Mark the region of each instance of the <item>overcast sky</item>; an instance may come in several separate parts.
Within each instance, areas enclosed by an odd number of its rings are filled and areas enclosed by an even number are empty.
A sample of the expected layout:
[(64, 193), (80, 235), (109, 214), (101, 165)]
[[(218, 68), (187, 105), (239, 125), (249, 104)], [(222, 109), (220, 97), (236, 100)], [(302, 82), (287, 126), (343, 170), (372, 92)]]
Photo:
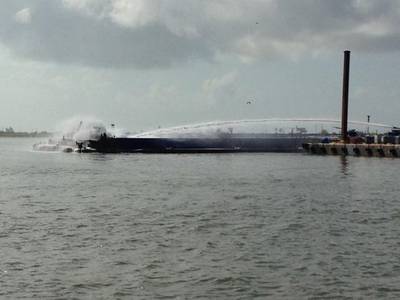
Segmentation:
[(278, 117), (322, 117), (339, 118), (341, 95), (342, 57), (344, 48), (352, 50), (351, 65), (350, 116), (352, 120), (365, 120), (368, 113), (373, 121), (400, 125), (400, 0), (136, 0), (2, 0), (0, 4), (0, 129), (10, 125), (19, 130), (52, 130), (58, 122), (76, 116), (92, 116), (109, 123), (115, 123), (132, 131), (205, 121)]

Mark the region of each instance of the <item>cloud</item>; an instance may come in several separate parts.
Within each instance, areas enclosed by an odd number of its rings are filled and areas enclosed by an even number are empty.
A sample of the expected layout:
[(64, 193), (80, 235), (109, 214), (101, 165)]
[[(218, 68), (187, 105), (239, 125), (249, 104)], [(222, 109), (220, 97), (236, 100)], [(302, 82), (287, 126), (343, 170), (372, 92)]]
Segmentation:
[(15, 14), (15, 21), (21, 24), (28, 24), (31, 22), (32, 14), (31, 16), (31, 11), (29, 8), (25, 8), (23, 9), (22, 9)]
[(140, 0), (128, 1), (118, 0), (112, 2), (112, 9), (110, 13), (110, 17), (112, 21), (123, 26), (135, 28), (145, 26), (152, 23), (156, 22), (158, 15), (158, 9), (157, 5), (152, 5), (151, 1)]
[(147, 102), (148, 105), (148, 103), (152, 103), (161, 104), (167, 106), (171, 104), (171, 100), (172, 102), (175, 99), (179, 98), (179, 89), (174, 85), (163, 86), (157, 83), (153, 83), (149, 88), (147, 93), (144, 97)]
[[(273, 58), (279, 56), (295, 58), (309, 52), (323, 52), (340, 51), (347, 48), (360, 52), (400, 51), (400, 2), (396, 0), (351, 0), (347, 1), (327, 0), (257, 0), (247, 1), (225, 0), (167, 0), (46, 0), (35, 1), (21, 0), (4, 0), (0, 5), (0, 42), (22, 56), (37, 60), (71, 63), (100, 67), (131, 68), (164, 68), (194, 60), (212, 61), (226, 57), (237, 58), (244, 62), (251, 62)], [(31, 26), (18, 26), (17, 24), (29, 24)], [(36, 18), (31, 18), (34, 10)]]
[(227, 87), (232, 86), (235, 82), (237, 78), (237, 72), (231, 72), (224, 75), (223, 76), (205, 80), (203, 84), (203, 90), (207, 93), (213, 93), (218, 90), (223, 89)]
[(220, 101), (229, 103), (233, 99), (237, 92), (236, 89), (237, 83), (238, 73), (234, 71), (223, 75), (223, 76), (205, 80), (202, 87), (203, 91), (210, 101), (209, 104), (213, 105)]

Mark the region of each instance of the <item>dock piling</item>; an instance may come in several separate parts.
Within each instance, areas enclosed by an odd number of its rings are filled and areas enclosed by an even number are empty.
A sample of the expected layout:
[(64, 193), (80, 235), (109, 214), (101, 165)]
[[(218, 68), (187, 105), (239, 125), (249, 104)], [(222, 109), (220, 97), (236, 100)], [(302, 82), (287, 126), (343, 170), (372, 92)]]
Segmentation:
[(343, 76), (342, 98), (342, 109), (341, 130), (341, 136), (344, 143), (348, 143), (348, 106), (349, 86), (350, 64), (350, 51), (345, 49), (344, 54)]

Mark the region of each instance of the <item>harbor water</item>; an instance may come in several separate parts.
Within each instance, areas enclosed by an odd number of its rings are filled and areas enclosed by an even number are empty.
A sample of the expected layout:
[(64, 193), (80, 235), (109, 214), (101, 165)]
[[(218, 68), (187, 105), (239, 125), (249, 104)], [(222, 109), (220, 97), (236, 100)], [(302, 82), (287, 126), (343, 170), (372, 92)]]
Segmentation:
[(92, 154), (33, 152), (30, 147), (37, 141), (32, 139), (2, 138), (0, 144), (0, 299), (265, 299), (400, 298), (400, 196), (399, 178), (400, 160), (385, 158), (342, 157), (336, 156), (309, 156), (305, 154), (149, 154)]

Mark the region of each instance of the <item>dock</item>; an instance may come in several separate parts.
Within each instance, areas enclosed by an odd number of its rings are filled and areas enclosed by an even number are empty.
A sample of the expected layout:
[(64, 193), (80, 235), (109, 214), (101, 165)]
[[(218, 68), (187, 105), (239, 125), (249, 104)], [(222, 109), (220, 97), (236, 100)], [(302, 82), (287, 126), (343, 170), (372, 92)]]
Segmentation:
[[(348, 131), (348, 115), (350, 64), (350, 50), (344, 50), (343, 71), (342, 102), (341, 132), (341, 136), (340, 140), (316, 143), (302, 143), (302, 149), (311, 154), (328, 155), (340, 155), (345, 156), (347, 155), (369, 157), (381, 157), (400, 158), (400, 128), (393, 127), (391, 132), (389, 132), (384, 135), (377, 135), (373, 136), (360, 134), (353, 130)], [(370, 120), (370, 116), (368, 114), (368, 124)]]
[(400, 144), (359, 144), (343, 143), (306, 143), (302, 145), (304, 150), (310, 154), (325, 155), (345, 155), (371, 157), (379, 157), (400, 158)]

